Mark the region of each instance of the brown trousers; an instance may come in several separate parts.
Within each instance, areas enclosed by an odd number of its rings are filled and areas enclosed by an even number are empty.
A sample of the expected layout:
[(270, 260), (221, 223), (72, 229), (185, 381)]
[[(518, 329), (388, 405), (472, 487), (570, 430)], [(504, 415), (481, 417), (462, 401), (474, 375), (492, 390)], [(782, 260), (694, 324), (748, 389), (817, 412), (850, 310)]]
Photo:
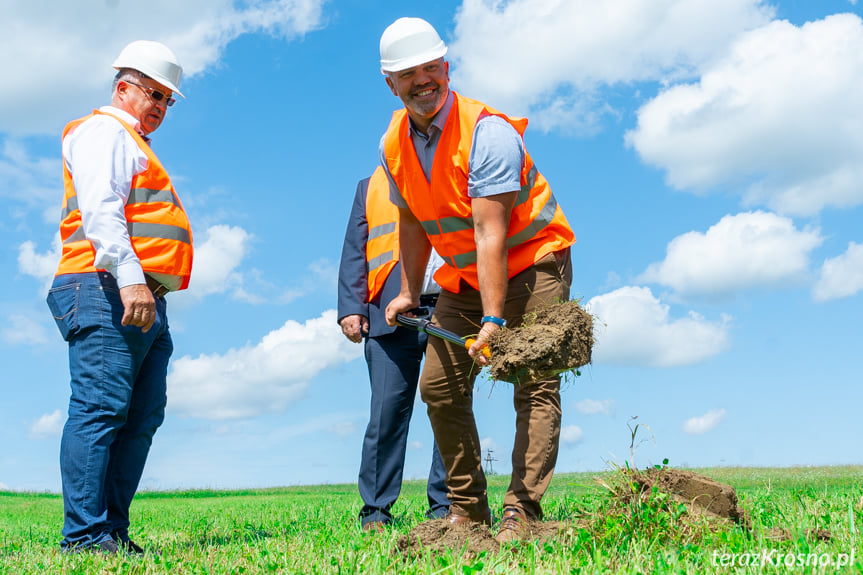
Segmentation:
[[(420, 382), (421, 397), (426, 404), (432, 428), (447, 471), (446, 482), (450, 495), (452, 512), (480, 520), (488, 507), (487, 484), (482, 468), (481, 448), (472, 405), (474, 382), (479, 370), (464, 348), (436, 337), (429, 337), (425, 363)], [(530, 518), (542, 518), (540, 502), (549, 485), (557, 459), (561, 421), (560, 378), (514, 385), (514, 403), (516, 414), (516, 430), (512, 458), (512, 476), (503, 507), (517, 507)], [(504, 312), (509, 327), (518, 327), (526, 314), (543, 305), (568, 299), (572, 276), (570, 252), (567, 248), (544, 258), (509, 280)], [(463, 336), (477, 333), (483, 313), (480, 292), (463, 283), (460, 293), (442, 291), (432, 318), (434, 324)]]

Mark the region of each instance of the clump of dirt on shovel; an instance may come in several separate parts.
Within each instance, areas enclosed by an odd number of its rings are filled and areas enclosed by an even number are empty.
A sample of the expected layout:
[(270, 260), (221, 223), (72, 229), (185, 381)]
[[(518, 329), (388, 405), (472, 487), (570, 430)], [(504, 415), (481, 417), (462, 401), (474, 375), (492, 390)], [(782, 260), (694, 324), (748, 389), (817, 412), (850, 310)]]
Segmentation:
[(510, 329), (498, 330), (489, 341), (489, 348), (491, 353), (490, 372), (494, 379), (515, 383), (524, 383), (545, 379), (564, 372), (575, 370), (590, 363), (593, 344), (593, 319), (579, 304), (577, 299), (543, 306), (524, 317), (523, 325)]

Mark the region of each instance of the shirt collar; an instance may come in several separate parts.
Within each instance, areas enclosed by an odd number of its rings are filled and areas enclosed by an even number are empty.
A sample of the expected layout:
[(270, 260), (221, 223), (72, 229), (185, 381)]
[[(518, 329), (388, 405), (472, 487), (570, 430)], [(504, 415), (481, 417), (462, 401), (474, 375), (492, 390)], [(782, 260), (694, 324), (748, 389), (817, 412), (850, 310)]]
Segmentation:
[[(432, 134), (432, 127), (439, 133), (443, 131), (450, 111), (454, 101), (454, 92), (450, 89), (444, 104), (433, 119), (429, 127), (429, 138)], [(424, 138), (428, 138), (415, 128), (412, 120), (411, 119), (410, 124), (411, 131)]]
[(124, 110), (113, 106), (108, 105), (100, 107), (100, 111), (102, 112), (111, 114), (121, 119), (132, 127), (145, 142), (149, 143), (151, 139), (141, 129), (139, 120)]

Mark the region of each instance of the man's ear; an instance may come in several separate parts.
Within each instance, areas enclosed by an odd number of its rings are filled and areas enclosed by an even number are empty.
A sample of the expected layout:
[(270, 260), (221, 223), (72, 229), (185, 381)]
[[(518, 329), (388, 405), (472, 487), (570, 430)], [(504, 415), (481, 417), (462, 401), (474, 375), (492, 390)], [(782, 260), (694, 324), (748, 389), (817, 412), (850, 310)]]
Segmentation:
[(399, 95), (395, 87), (395, 85), (391, 78), (389, 74), (385, 76), (385, 80), (391, 91), (394, 96), (399, 97)]
[(119, 80), (115, 91), (117, 96), (121, 96), (125, 97), (126, 93), (130, 87), (128, 83), (123, 80)]

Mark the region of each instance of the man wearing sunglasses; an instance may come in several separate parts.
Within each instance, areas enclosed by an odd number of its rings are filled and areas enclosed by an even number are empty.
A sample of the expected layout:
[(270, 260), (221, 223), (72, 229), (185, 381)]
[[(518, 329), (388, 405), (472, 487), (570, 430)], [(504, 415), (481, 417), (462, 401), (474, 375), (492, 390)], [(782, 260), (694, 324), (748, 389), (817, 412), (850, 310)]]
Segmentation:
[(173, 53), (159, 42), (139, 41), (127, 45), (116, 60), (111, 104), (68, 124), (63, 132), (64, 196), (60, 221), (62, 256), (47, 302), (63, 337), (69, 344), (71, 387), (70, 407), (61, 442), (60, 457), (64, 505), (63, 550), (143, 554), (144, 550), (129, 538), (129, 508), (141, 477), (154, 433), (163, 421), (166, 402), (166, 373), (173, 346), (166, 316), (166, 293), (187, 288), (191, 272), (193, 249), (188, 219), (166, 171), (149, 146), (151, 134), (160, 126), (179, 89), (182, 69)]

